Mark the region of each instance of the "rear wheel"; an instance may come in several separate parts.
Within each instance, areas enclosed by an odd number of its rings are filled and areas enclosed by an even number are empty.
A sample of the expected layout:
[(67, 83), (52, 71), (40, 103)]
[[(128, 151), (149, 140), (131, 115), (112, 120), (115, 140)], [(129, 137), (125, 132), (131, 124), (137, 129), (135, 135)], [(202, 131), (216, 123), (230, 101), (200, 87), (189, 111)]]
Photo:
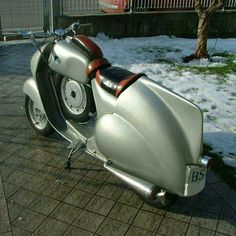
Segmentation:
[(29, 96), (26, 95), (25, 98), (25, 109), (27, 118), (31, 125), (37, 133), (41, 134), (39, 135), (47, 136), (53, 133), (54, 131), (54, 130), (48, 121), (45, 113), (40, 110)]
[(87, 85), (82, 84), (76, 81), (70, 79), (66, 77), (62, 77), (60, 81), (59, 79), (59, 84), (58, 88), (59, 98), (62, 110), (66, 118), (72, 119), (82, 123), (90, 120), (92, 115), (95, 111), (95, 106), (92, 92), (91, 88)]

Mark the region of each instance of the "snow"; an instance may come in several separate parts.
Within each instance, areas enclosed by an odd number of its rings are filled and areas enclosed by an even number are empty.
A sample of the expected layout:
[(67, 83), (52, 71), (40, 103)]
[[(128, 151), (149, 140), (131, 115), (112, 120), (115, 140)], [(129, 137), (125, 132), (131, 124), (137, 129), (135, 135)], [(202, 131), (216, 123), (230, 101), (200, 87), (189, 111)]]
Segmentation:
[[(224, 163), (236, 168), (236, 74), (231, 73), (224, 77), (217, 74), (208, 74), (201, 72), (197, 72), (194, 70), (181, 70), (176, 68), (174, 64), (183, 65), (182, 58), (190, 55), (194, 52), (196, 45), (196, 39), (187, 39), (165, 36), (134, 38), (112, 39), (101, 33), (92, 39), (102, 48), (104, 55), (112, 64), (132, 71), (136, 73), (143, 72), (151, 79), (156, 81), (193, 102), (202, 109), (204, 118), (204, 142), (212, 146), (212, 152), (219, 153), (223, 156)], [(235, 55), (233, 61), (236, 67), (236, 39), (210, 39), (208, 42), (208, 50), (213, 52), (222, 53), (229, 53)], [(188, 66), (199, 67), (218, 67), (226, 65), (227, 59), (221, 56), (214, 56), (211, 61), (206, 59), (202, 60), (195, 60), (187, 63)], [(168, 61), (172, 63), (164, 63)]]

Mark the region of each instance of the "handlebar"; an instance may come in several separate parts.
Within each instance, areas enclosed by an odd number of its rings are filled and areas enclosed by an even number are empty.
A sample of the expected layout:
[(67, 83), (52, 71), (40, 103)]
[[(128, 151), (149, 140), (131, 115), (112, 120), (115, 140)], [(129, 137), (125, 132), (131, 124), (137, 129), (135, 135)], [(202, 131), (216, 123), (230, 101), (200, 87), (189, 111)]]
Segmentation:
[(80, 28), (80, 24), (78, 20), (77, 22), (72, 23), (70, 26), (63, 30), (62, 28), (55, 30), (55, 31), (54, 33), (59, 36), (62, 37), (66, 34), (68, 34), (71, 30), (74, 34), (75, 36), (76, 32), (76, 29), (79, 29)]
[[(80, 28), (80, 24), (79, 21), (77, 22), (75, 22), (65, 29), (60, 28), (56, 30), (55, 29), (55, 32), (48, 33), (50, 32), (37, 34), (30, 32), (32, 31), (22, 31), (18, 33), (25, 37), (29, 37), (35, 47), (36, 46), (39, 50), (39, 44), (36, 40), (35, 38), (38, 37), (42, 38), (42, 37), (46, 39), (43, 41), (43, 42), (50, 37), (53, 37), (55, 41), (56, 40), (60, 40), (64, 38), (71, 30), (74, 34), (75, 36), (76, 32), (76, 29), (78, 29)], [(56, 38), (54, 37), (55, 35), (56, 37)], [(45, 37), (46, 35), (46, 38)]]

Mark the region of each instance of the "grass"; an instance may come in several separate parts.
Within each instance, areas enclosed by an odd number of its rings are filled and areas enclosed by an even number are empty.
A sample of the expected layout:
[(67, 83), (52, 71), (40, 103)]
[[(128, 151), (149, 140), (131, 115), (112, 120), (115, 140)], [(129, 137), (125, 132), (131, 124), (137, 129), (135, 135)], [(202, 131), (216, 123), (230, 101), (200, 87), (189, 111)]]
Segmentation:
[(236, 72), (236, 63), (230, 60), (231, 61), (227, 61), (224, 66), (216, 66), (212, 67), (206, 66), (207, 67), (199, 66), (192, 66), (184, 64), (175, 64), (174, 67), (179, 70), (192, 71), (197, 72), (195, 73), (211, 74), (215, 74), (226, 77), (229, 73), (233, 73)]
[(203, 154), (204, 155), (211, 157), (213, 160), (213, 165), (212, 169), (220, 175), (225, 181), (227, 183), (235, 190), (236, 190), (236, 168), (235, 168), (225, 165), (220, 154), (210, 152), (212, 151), (212, 147), (204, 143)]
[(217, 52), (211, 55), (211, 57), (220, 57), (224, 58), (224, 64), (220, 66), (199, 66), (191, 65), (184, 63), (173, 63), (172, 59), (166, 58), (166, 54), (169, 53), (181, 53), (181, 50), (177, 48), (167, 47), (152, 46), (149, 46), (145, 47), (141, 47), (137, 49), (136, 50), (137, 53), (143, 53), (143, 52), (154, 55), (155, 61), (155, 62), (163, 64), (170, 64), (175, 70), (182, 71), (190, 71), (195, 73), (204, 74), (215, 74), (220, 76), (221, 78), (218, 82), (223, 83), (227, 81), (226, 77), (230, 73), (236, 73), (236, 63), (233, 61), (236, 60), (236, 55), (231, 53), (225, 52)]
[[(220, 66), (197, 66), (185, 64), (175, 64), (174, 66), (177, 70), (194, 71), (195, 73), (208, 74), (216, 74), (220, 76), (225, 77), (230, 73), (236, 73), (236, 63), (233, 61), (236, 59), (236, 55), (234, 54), (223, 52), (219, 52), (214, 54), (213, 54), (210, 59), (214, 57), (223, 57), (225, 60), (224, 65)], [(224, 78), (222, 82), (225, 82)]]

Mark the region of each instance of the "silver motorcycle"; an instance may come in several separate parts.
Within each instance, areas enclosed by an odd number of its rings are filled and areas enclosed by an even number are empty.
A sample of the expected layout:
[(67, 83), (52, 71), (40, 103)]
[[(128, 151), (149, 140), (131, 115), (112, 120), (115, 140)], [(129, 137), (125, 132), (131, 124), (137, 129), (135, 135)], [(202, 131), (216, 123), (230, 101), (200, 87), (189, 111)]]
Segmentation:
[(40, 47), (31, 59), (31, 65), (32, 77), (28, 78), (24, 84), (23, 91), (25, 95), (25, 108), (27, 117), (31, 125), (39, 134), (47, 136), (55, 131), (71, 143), (67, 147), (71, 150), (68, 156), (66, 168), (71, 169), (71, 157), (77, 150), (82, 149), (94, 157), (102, 161), (107, 170), (122, 180), (151, 202), (159, 202), (165, 206), (169, 204), (176, 196), (192, 196), (200, 192), (205, 187), (206, 171), (211, 162), (210, 157), (202, 157), (203, 116), (199, 108), (189, 101), (155, 82), (142, 73), (136, 74), (124, 69), (112, 66), (110, 62), (104, 57), (100, 48), (90, 39), (83, 35), (64, 36), (70, 29), (74, 32), (79, 23), (75, 23), (66, 30), (57, 34), (54, 39)]

